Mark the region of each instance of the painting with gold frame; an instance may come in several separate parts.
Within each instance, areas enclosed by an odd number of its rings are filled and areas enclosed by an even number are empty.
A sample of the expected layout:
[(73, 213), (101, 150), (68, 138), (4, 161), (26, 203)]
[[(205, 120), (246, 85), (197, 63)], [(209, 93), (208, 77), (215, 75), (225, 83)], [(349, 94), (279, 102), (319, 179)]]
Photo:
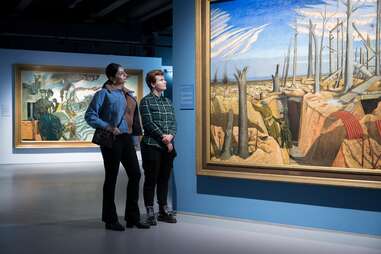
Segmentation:
[(343, 0), (264, 1), (258, 0), (195, 0), (196, 12), (196, 140), (197, 174), (200, 175), (301, 183), (372, 188), (381, 188), (381, 72), (380, 67), (381, 5), (379, 1)]
[[(14, 64), (15, 82), (15, 99), (14, 134), (15, 148), (65, 148), (96, 147), (91, 142), (94, 131), (84, 120), (84, 114), (95, 92), (100, 89), (107, 78), (104, 73), (104, 69), (100, 68), (56, 66), (50, 66), (19, 64)], [(142, 70), (127, 70), (128, 76), (125, 86), (134, 92), (138, 100), (143, 96)]]

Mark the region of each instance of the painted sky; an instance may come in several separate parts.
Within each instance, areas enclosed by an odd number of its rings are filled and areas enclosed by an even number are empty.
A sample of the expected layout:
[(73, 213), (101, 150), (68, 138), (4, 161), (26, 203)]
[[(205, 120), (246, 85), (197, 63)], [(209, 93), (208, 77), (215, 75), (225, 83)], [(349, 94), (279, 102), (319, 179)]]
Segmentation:
[[(226, 21), (226, 31), (242, 31), (241, 33), (252, 30), (252, 43), (246, 43), (242, 40), (243, 45), (237, 46), (232, 39), (223, 42), (233, 44), (233, 50), (218, 54), (214, 54), (218, 48), (216, 47), (211, 50), (213, 57), (211, 63), (213, 77), (216, 69), (219, 77), (222, 77), (223, 69), (227, 70), (229, 78), (233, 78), (233, 74), (236, 68), (249, 67), (248, 75), (249, 79), (269, 78), (274, 73), (276, 64), (282, 65), (284, 57), (287, 53), (287, 49), (294, 34), (294, 29), (293, 25), (297, 19), (299, 24), (298, 30), (299, 34), (298, 41), (298, 70), (297, 74), (305, 74), (308, 43), (308, 29), (306, 26), (310, 17), (316, 25), (316, 34), (321, 35), (321, 14), (327, 5), (327, 14), (330, 18), (327, 27), (330, 28), (336, 24), (338, 18), (345, 19), (345, 7), (340, 1), (332, 0), (298, 0), (294, 1), (280, 0), (263, 1), (259, 0), (235, 0), (218, 3), (211, 3), (211, 13), (226, 14), (225, 19), (220, 19), (219, 22)], [(374, 0), (361, 0), (362, 7), (357, 10), (355, 14), (355, 21), (360, 30), (366, 34), (370, 34), (371, 40), (374, 36), (375, 7)], [(323, 72), (327, 70), (327, 60), (328, 50), (324, 48)], [(361, 45), (359, 37), (357, 36), (355, 45)], [(212, 26), (212, 43), (214, 42), (213, 33), (216, 26)], [(328, 46), (327, 36), (325, 36), (324, 47)], [(244, 36), (240, 37), (245, 39), (251, 35)], [(222, 42), (217, 46), (222, 48)], [(351, 0), (356, 4), (357, 0)]]

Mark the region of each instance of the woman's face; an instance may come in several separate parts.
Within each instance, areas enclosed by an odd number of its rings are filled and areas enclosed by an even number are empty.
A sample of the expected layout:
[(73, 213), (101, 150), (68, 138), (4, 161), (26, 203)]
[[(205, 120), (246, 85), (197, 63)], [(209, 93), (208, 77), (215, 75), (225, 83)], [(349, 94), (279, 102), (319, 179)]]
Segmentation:
[(154, 90), (159, 91), (157, 92), (161, 92), (167, 89), (166, 84), (167, 83), (165, 79), (164, 80), (164, 76), (160, 75), (156, 75), (155, 78), (156, 78), (156, 82), (152, 85)]
[(117, 73), (116, 72), (114, 83), (117, 85), (124, 84), (124, 83), (126, 80), (128, 76), (123, 67), (119, 67)]

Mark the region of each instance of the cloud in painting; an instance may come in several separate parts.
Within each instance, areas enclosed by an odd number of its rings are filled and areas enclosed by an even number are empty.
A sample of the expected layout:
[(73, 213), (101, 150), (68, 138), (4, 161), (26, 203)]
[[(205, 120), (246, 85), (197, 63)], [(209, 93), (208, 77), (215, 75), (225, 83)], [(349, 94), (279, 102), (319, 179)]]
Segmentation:
[[(344, 28), (346, 29), (347, 8), (345, 4), (348, 0), (324, 0), (323, 4), (313, 5), (308, 5), (302, 8), (295, 9), (298, 19), (298, 32), (304, 34), (309, 34), (309, 19), (316, 27), (315, 31), (318, 36), (322, 36), (322, 30), (323, 26), (322, 22), (322, 18), (325, 13), (327, 17), (325, 29), (330, 30), (336, 26), (338, 22), (343, 22)], [(351, 0), (352, 8), (356, 8), (356, 11), (352, 13), (353, 22), (360, 31), (366, 38), (368, 35), (371, 40), (375, 40), (375, 30), (377, 14), (376, 13), (376, 8), (377, 0)], [(359, 41), (362, 38), (356, 33), (353, 34), (355, 40)], [(289, 25), (294, 28), (294, 23)]]
[(211, 11), (211, 57), (214, 58), (220, 57), (221, 58), (229, 58), (235, 56), (240, 55), (250, 50), (252, 46), (257, 40), (259, 35), (264, 29), (268, 24), (263, 25), (258, 27), (237, 27), (227, 24), (231, 17), (228, 13), (219, 9), (215, 9)]

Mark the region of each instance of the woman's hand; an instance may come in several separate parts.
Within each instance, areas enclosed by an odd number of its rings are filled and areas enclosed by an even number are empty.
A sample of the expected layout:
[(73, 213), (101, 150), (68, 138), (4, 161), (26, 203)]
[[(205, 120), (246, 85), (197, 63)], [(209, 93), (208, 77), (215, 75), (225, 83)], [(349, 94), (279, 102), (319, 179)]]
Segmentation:
[(117, 135), (121, 134), (120, 130), (116, 127), (110, 126), (110, 124), (106, 129), (106, 130), (111, 132), (114, 134), (112, 135)]

